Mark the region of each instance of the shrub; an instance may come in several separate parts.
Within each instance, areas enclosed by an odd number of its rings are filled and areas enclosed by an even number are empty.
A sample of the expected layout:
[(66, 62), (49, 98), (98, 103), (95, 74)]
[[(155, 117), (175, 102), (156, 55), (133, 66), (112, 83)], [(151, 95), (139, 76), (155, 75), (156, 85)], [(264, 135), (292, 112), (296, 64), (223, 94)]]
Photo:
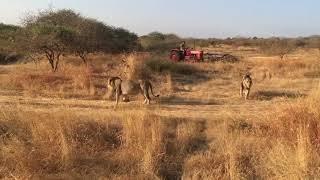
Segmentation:
[(168, 51), (173, 48), (177, 47), (182, 39), (176, 35), (174, 34), (164, 34), (157, 32), (153, 32), (149, 34), (141, 37), (140, 36), (140, 41), (141, 45), (145, 50), (149, 51), (160, 52), (164, 52)]
[(286, 39), (272, 38), (274, 39), (270, 39), (262, 41), (261, 42), (259, 45), (262, 52), (269, 55), (275, 55), (279, 56), (281, 60), (285, 57), (284, 56), (293, 51), (297, 48), (297, 45), (295, 41), (291, 39)]
[(177, 63), (171, 62), (167, 60), (161, 59), (152, 59), (148, 61), (147, 60), (146, 64), (152, 71), (160, 73), (165, 72), (175, 73), (178, 74), (189, 75), (197, 72), (197, 68), (196, 70), (195, 67), (192, 66), (187, 64)]

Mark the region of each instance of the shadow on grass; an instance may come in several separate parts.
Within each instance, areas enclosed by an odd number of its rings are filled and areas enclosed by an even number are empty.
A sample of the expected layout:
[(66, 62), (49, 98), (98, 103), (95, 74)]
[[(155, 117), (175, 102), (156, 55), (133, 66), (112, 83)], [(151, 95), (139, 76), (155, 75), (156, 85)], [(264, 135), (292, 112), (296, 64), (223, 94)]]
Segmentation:
[(309, 78), (320, 78), (320, 71), (311, 71), (313, 72), (308, 72), (304, 73), (304, 77)]
[[(202, 69), (197, 67), (192, 64), (188, 64), (184, 62), (179, 63), (170, 61), (165, 58), (164, 59), (154, 58), (146, 62), (146, 66), (153, 72), (160, 73), (168, 73), (172, 74), (172, 77), (173, 81), (179, 83), (183, 85), (189, 85), (194, 84), (192, 85), (203, 83), (209, 80), (208, 72), (204, 72)], [(213, 71), (213, 73), (218, 73), (218, 71)]]
[(159, 165), (158, 174), (162, 179), (181, 179), (183, 172), (183, 168), (185, 160), (188, 156), (197, 152), (204, 151), (208, 150), (208, 143), (206, 134), (207, 124), (206, 120), (201, 120), (193, 121), (189, 119), (183, 119), (185, 118), (179, 119), (169, 119), (167, 127), (166, 140), (166, 157), (162, 159)]
[(288, 98), (292, 99), (302, 97), (306, 95), (302, 94), (301, 94), (297, 92), (285, 91), (266, 90), (261, 90), (263, 91), (258, 91), (253, 93), (252, 95), (252, 99), (259, 100), (271, 100), (275, 98)]
[(202, 99), (188, 98), (184, 98), (176, 96), (170, 96), (166, 97), (161, 97), (159, 101), (161, 104), (172, 105), (219, 105), (219, 103), (212, 99)]

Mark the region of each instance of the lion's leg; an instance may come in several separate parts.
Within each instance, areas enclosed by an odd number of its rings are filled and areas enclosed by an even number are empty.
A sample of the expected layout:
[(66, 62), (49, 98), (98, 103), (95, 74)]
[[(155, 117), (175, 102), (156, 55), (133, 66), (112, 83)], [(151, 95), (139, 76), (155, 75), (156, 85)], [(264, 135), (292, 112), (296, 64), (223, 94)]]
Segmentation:
[(146, 88), (144, 90), (144, 95), (146, 99), (146, 102), (149, 106), (150, 102), (151, 99), (149, 95), (149, 90), (150, 86), (146, 86)]
[(145, 97), (143, 104), (146, 104), (147, 100)]
[(147, 99), (147, 105), (151, 104), (150, 103), (150, 99)]
[(144, 100), (143, 104), (150, 104), (150, 99), (148, 98), (149, 97), (144, 94)]
[(109, 100), (111, 100), (116, 92), (117, 91), (113, 88), (110, 88), (110, 92), (109, 90), (108, 95)]
[(243, 97), (243, 84), (241, 82), (240, 89), (240, 97)]
[(248, 94), (248, 89), (245, 89), (244, 92), (244, 96), (245, 100), (247, 100)]
[(248, 98), (250, 93), (250, 89), (251, 88), (247, 89), (246, 97), (246, 101)]
[(118, 106), (120, 94), (120, 89), (118, 88), (116, 88), (116, 106)]

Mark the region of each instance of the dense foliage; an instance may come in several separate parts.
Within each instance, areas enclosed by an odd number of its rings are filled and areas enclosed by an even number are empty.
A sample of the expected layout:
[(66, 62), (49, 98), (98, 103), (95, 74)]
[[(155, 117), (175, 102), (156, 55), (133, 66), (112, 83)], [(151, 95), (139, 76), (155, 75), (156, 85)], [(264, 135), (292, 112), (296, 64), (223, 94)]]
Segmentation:
[(81, 58), (86, 64), (86, 58), (88, 54), (97, 52), (108, 53), (112, 53), (129, 52), (135, 50), (139, 47), (138, 38), (136, 34), (132, 33), (127, 30), (110, 26), (107, 25), (94, 19), (84, 17), (80, 14), (68, 9), (64, 9), (56, 11), (49, 10), (38, 13), (38, 14), (26, 16), (23, 21), (23, 26), (21, 27), (6, 25), (1, 25), (0, 30), (1, 34), (0, 39), (0, 45), (3, 50), (10, 51), (9, 50), (32, 56), (37, 55), (45, 55), (47, 58), (51, 66), (53, 71), (57, 71), (61, 55), (66, 54), (75, 54)]

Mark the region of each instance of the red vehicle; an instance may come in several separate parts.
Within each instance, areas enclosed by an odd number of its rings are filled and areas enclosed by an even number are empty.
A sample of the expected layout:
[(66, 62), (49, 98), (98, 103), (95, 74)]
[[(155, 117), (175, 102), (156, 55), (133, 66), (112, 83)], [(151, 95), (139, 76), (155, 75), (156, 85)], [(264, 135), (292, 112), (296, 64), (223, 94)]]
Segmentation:
[(177, 62), (182, 61), (186, 61), (199, 62), (204, 60), (204, 55), (203, 51), (198, 50), (186, 49), (184, 51), (180, 51), (180, 49), (172, 49), (170, 53), (170, 59), (173, 61)]

